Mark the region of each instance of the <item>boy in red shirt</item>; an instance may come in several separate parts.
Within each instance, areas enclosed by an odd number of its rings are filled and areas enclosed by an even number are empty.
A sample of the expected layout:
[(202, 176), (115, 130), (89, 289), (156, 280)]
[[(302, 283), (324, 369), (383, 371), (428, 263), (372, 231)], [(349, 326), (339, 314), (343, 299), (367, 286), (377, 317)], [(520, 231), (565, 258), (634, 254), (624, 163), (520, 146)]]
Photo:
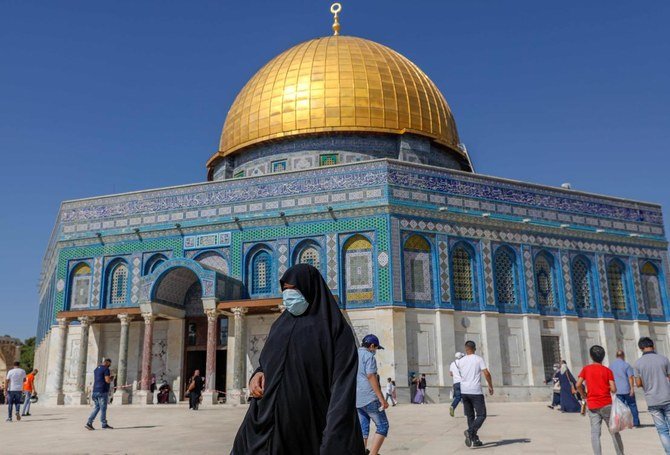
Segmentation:
[[(612, 371), (601, 364), (606, 355), (603, 347), (595, 345), (590, 348), (589, 352), (593, 363), (584, 367), (578, 376), (577, 388), (581, 395), (586, 398), (591, 427), (591, 441), (594, 455), (601, 455), (602, 451), (600, 442), (601, 426), (603, 420), (609, 432), (609, 423), (612, 401), (611, 394), (616, 394), (616, 387)], [(611, 433), (617, 455), (623, 455), (624, 451), (621, 437), (618, 433)], [(586, 391), (583, 389), (586, 382)]]

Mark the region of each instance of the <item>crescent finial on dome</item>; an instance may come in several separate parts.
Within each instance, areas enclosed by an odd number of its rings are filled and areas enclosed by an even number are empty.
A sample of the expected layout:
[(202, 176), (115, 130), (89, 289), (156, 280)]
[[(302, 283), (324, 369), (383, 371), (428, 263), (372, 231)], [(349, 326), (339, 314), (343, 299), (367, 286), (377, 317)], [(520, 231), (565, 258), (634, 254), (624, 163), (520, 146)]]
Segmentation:
[(336, 2), (331, 5), (330, 11), (334, 16), (334, 21), (332, 27), (334, 36), (338, 36), (341, 28), (339, 21), (339, 12), (341, 11), (342, 7), (340, 3)]

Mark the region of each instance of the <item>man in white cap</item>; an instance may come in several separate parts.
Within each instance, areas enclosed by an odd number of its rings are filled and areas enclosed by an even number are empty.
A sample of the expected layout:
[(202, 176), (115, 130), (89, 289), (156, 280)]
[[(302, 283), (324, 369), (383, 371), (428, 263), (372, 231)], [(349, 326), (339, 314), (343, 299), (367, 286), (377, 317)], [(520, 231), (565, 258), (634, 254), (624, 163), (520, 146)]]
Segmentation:
[(464, 355), (464, 354), (458, 351), (455, 355), (455, 360), (451, 362), (449, 369), (449, 373), (453, 380), (453, 400), (451, 404), (449, 412), (451, 417), (454, 417), (454, 413), (456, 408), (461, 400), (461, 391), (460, 387), (461, 377), (460, 370), (457, 363)]

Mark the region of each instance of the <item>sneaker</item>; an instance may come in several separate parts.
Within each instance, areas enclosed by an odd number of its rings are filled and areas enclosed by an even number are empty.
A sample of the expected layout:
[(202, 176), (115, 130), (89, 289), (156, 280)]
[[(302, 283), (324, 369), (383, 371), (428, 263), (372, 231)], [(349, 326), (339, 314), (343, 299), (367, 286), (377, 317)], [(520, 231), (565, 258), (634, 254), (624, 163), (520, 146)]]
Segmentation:
[(483, 444), (481, 440), (478, 437), (472, 441), (474, 442), (472, 443), (474, 447), (479, 447), (483, 446)]
[(465, 430), (464, 432), (465, 440), (465, 444), (467, 447), (471, 447), (472, 445), (472, 440), (471, 438), (468, 430)]
[(7, 418), (6, 421), (7, 422), (12, 422), (12, 419), (11, 418)]
[(455, 413), (454, 407), (452, 406), (450, 406), (449, 411), (450, 416), (453, 417), (454, 417)]
[(114, 429), (112, 426), (108, 425), (101, 427), (104, 429)]
[(91, 423), (86, 423), (85, 426), (88, 430), (95, 430), (95, 429)]
[(554, 408), (554, 406), (552, 405), (547, 405), (547, 407), (553, 410)]
[(21, 419), (21, 417), (20, 412), (19, 414), (17, 411), (16, 416), (17, 421), (20, 421)]
[(31, 414), (30, 413), (26, 413), (26, 414), (23, 415), (25, 416), (31, 416)]

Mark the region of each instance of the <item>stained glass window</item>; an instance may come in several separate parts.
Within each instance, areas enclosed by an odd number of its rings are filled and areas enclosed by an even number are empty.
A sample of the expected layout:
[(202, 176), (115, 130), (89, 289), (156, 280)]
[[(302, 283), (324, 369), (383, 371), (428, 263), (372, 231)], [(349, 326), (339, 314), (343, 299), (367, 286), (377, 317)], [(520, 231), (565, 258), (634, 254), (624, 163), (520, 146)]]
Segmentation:
[(325, 166), (334, 165), (338, 163), (338, 155), (336, 154), (322, 154), (324, 155), (320, 155), (320, 166)]
[(266, 251), (260, 251), (253, 257), (252, 266), (252, 294), (267, 294), (272, 292), (272, 270), (270, 254)]
[(308, 264), (320, 270), (320, 255), (319, 251), (316, 247), (312, 246), (307, 246), (302, 250), (298, 256), (298, 263)]
[(612, 308), (616, 310), (626, 310), (627, 307), (626, 302), (626, 293), (624, 285), (624, 267), (617, 261), (611, 261), (607, 269), (608, 286), (611, 304)]
[(432, 301), (432, 278), (431, 255), (431, 247), (428, 241), (423, 237), (419, 235), (411, 235), (404, 244), (404, 273), (405, 295), (406, 299), (418, 301)]
[(573, 288), (576, 305), (579, 308), (585, 309), (590, 308), (591, 304), (590, 268), (588, 263), (583, 257), (579, 257), (573, 262), (572, 269)]
[(540, 253), (535, 260), (535, 270), (537, 294), (539, 305), (544, 306), (551, 307), (555, 305), (554, 287), (553, 272), (553, 268), (546, 256)]
[(74, 268), (72, 280), (72, 287), (70, 301), (70, 309), (88, 308), (89, 304), (91, 277), (91, 268), (86, 264), (82, 264)]
[(473, 271), (473, 261), (469, 252), (463, 247), (458, 246), (454, 249), (452, 257), (453, 289), (455, 300), (465, 302), (474, 302)]
[(509, 248), (501, 247), (496, 252), (494, 262), (494, 274), (496, 298), (498, 303), (512, 305), (516, 304), (515, 255)]
[(647, 262), (641, 269), (642, 290), (646, 308), (648, 308), (651, 313), (659, 313), (662, 307), (661, 298), (659, 278), (657, 269), (651, 263)]
[(109, 300), (109, 304), (112, 306), (125, 304), (127, 300), (128, 282), (128, 267), (123, 263), (118, 263), (113, 269), (110, 275)]
[(345, 257), (344, 266), (345, 268), (346, 300), (350, 302), (359, 301), (371, 301), (373, 298), (373, 280), (372, 257), (372, 246), (369, 240), (359, 234), (349, 239), (344, 246), (344, 253)]
[(273, 173), (286, 171), (287, 167), (287, 160), (282, 160), (278, 161), (274, 161), (271, 163), (272, 171)]

